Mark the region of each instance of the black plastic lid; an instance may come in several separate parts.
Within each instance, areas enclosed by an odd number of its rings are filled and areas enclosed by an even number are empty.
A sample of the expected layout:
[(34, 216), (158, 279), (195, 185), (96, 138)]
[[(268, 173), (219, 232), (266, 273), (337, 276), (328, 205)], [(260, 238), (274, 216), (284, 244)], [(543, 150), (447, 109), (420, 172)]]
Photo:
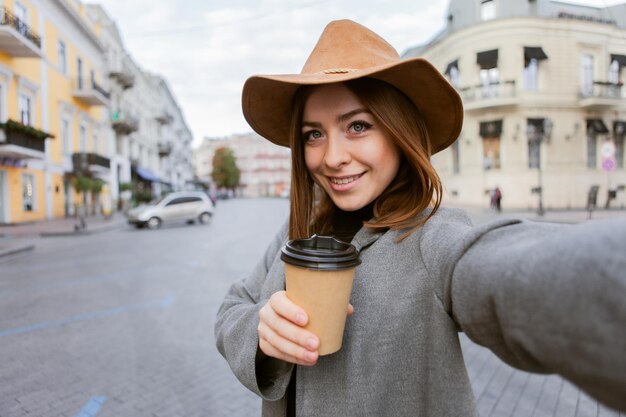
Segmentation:
[(341, 241), (331, 236), (322, 236), (314, 235), (309, 238), (292, 240), (286, 243), (281, 250), (281, 260), (289, 264), (309, 269), (330, 270), (335, 270), (348, 269), (357, 266), (362, 262), (359, 259), (359, 253), (353, 245)]

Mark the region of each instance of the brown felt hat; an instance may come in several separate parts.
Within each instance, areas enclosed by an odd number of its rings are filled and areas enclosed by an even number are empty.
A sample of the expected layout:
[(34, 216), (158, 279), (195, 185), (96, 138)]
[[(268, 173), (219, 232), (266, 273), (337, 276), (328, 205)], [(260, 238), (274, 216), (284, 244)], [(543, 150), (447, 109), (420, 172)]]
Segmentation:
[(418, 108), (424, 120), (434, 153), (444, 149), (453, 143), (460, 134), (463, 118), (463, 108), (460, 96), (434, 66), (422, 58), (402, 60), (396, 50), (380, 36), (363, 26), (350, 20), (338, 20), (328, 24), (305, 64), (300, 74), (270, 75), (258, 75), (250, 77), (244, 85), (242, 96), (243, 113), (250, 126), (259, 134), (277, 145), (289, 147), (290, 120), (293, 97), (298, 88), (305, 85), (319, 85), (346, 81), (366, 77), (382, 80), (403, 92)]

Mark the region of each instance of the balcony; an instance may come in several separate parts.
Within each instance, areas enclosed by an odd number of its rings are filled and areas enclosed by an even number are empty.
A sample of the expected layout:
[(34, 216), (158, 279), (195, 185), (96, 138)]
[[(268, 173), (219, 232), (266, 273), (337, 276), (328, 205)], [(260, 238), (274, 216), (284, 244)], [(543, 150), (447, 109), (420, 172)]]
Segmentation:
[(73, 79), (73, 90), (72, 94), (74, 98), (90, 106), (106, 106), (109, 104), (110, 94), (106, 91), (94, 81), (88, 82), (81, 78)]
[(9, 119), (6, 123), (0, 123), (0, 156), (16, 159), (44, 159), (45, 155), (45, 139), (53, 136), (48, 133), (41, 131), (30, 126), (26, 126)]
[(579, 103), (581, 107), (588, 109), (597, 109), (614, 107), (624, 103), (626, 99), (622, 95), (622, 83), (616, 83), (605, 81), (594, 81), (591, 88), (583, 89), (580, 94), (580, 98)]
[(111, 117), (112, 121), (112, 126), (116, 133), (122, 135), (126, 135), (134, 132), (139, 129), (139, 119), (132, 114), (133, 113), (116, 111), (112, 113)]
[(173, 116), (166, 111), (164, 110), (158, 114), (155, 118), (160, 124), (164, 125), (172, 123), (173, 119)]
[(131, 71), (119, 60), (117, 62), (110, 64), (109, 71), (109, 77), (114, 79), (120, 84), (123, 89), (127, 89), (133, 87), (135, 82), (135, 78)]
[(515, 106), (519, 104), (519, 98), (517, 95), (515, 80), (506, 81), (460, 88), (459, 91), (463, 101), (465, 110), (469, 112), (491, 108)]
[(158, 146), (158, 152), (160, 157), (164, 157), (170, 155), (172, 151), (172, 144), (168, 142), (164, 143), (159, 143)]
[(13, 57), (34, 57), (39, 58), (43, 56), (41, 48), (41, 38), (24, 22), (11, 13), (5, 6), (0, 9), (0, 50)]
[(110, 169), (110, 159), (95, 153), (74, 153), (72, 156), (72, 160), (75, 173), (87, 175), (107, 174)]

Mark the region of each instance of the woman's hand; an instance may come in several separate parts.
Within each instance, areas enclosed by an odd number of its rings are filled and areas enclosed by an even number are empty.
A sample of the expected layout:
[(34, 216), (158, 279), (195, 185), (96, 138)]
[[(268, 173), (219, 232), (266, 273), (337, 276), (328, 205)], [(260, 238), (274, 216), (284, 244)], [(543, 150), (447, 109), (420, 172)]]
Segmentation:
[[(305, 311), (287, 298), (285, 291), (280, 291), (273, 294), (267, 303), (262, 308), (259, 313), (260, 321), (258, 326), (259, 342), (260, 349), (268, 356), (304, 366), (310, 366), (316, 364), (319, 354), (319, 338), (303, 328), (309, 320)], [(352, 315), (353, 307), (349, 304), (347, 313)]]

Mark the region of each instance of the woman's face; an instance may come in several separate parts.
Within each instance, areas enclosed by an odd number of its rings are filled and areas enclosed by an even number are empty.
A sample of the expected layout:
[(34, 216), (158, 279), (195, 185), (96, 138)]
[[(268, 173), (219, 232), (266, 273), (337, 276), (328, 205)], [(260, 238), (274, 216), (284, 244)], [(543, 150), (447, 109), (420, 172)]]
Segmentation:
[(400, 153), (384, 129), (353, 93), (342, 84), (331, 84), (317, 87), (312, 91), (305, 103), (302, 124), (302, 136), (306, 166), (318, 185), (324, 189), (337, 207), (345, 211), (355, 211), (371, 203), (384, 191), (394, 178), (398, 171), (400, 163)]

